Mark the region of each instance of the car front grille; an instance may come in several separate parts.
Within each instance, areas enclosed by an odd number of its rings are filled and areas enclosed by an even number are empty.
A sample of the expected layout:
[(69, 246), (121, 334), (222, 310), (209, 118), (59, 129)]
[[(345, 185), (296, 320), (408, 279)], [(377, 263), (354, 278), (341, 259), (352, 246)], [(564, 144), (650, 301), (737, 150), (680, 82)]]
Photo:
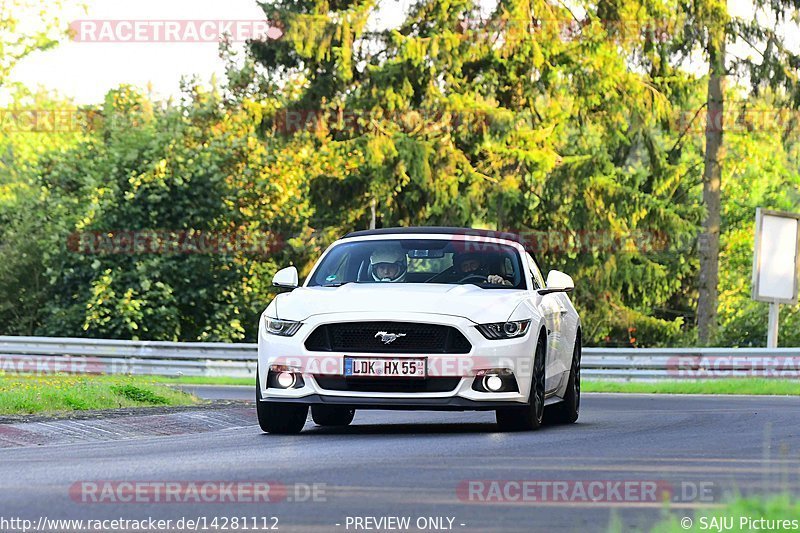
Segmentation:
[[(337, 323), (324, 324), (317, 327), (305, 341), (305, 348), (312, 351), (355, 353), (392, 353), (396, 354), (411, 353), (442, 353), (465, 354), (471, 350), (471, 344), (459, 330), (451, 326), (433, 324), (381, 321), (369, 322)], [(398, 335), (392, 342), (386, 343), (382, 341), (379, 331)]]
[(335, 391), (372, 392), (422, 393), (433, 392), (449, 392), (454, 390), (458, 385), (461, 379), (460, 377), (431, 377), (423, 379), (405, 378), (346, 378), (342, 376), (314, 376), (318, 384), (322, 389)]

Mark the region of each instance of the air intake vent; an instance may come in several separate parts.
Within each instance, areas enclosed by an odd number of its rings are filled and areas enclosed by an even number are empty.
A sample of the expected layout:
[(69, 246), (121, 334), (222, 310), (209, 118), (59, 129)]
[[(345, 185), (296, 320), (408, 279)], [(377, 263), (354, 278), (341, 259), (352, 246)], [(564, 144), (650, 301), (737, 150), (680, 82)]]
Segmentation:
[(416, 393), (449, 392), (454, 390), (461, 381), (461, 377), (437, 377), (422, 379), (394, 378), (356, 378), (348, 379), (342, 376), (326, 376), (314, 376), (318, 384), (323, 389), (337, 391)]

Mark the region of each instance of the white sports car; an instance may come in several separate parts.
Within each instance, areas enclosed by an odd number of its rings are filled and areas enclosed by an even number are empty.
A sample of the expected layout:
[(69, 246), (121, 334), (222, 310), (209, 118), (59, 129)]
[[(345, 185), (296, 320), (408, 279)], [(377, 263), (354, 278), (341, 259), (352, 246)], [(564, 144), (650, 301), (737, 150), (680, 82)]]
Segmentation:
[(567, 294), (575, 287), (570, 276), (551, 270), (545, 282), (535, 260), (513, 236), (480, 230), (433, 228), (394, 228), (353, 232), (329, 246), (300, 287), (295, 266), (277, 272), (272, 283), (287, 290), (273, 299), (260, 318), (258, 343), (257, 410), (261, 429), (273, 433), (296, 433), (302, 430), (310, 407), (313, 421), (322, 426), (350, 424), (357, 409), (494, 410), (501, 430), (537, 430), (544, 420), (568, 424), (578, 419), (580, 400), (581, 322)]

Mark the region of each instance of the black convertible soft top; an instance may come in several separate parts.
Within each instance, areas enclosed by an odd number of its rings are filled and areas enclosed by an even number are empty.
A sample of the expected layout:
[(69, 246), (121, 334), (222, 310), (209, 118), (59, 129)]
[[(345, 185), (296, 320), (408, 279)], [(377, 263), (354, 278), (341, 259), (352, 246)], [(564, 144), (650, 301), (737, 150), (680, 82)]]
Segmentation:
[(374, 235), (407, 234), (434, 234), (467, 235), (485, 236), (489, 237), (502, 238), (519, 242), (519, 237), (516, 233), (492, 230), (455, 227), (432, 226), (430, 227), (398, 227), (356, 231), (348, 233), (344, 238)]

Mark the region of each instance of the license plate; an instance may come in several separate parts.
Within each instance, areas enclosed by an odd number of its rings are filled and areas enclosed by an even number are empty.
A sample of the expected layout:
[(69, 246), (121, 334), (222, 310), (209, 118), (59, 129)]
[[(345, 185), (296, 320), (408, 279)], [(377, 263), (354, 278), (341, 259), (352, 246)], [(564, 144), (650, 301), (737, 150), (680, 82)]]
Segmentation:
[(397, 377), (424, 378), (426, 375), (426, 363), (424, 358), (357, 358), (345, 357), (344, 376), (349, 377)]

